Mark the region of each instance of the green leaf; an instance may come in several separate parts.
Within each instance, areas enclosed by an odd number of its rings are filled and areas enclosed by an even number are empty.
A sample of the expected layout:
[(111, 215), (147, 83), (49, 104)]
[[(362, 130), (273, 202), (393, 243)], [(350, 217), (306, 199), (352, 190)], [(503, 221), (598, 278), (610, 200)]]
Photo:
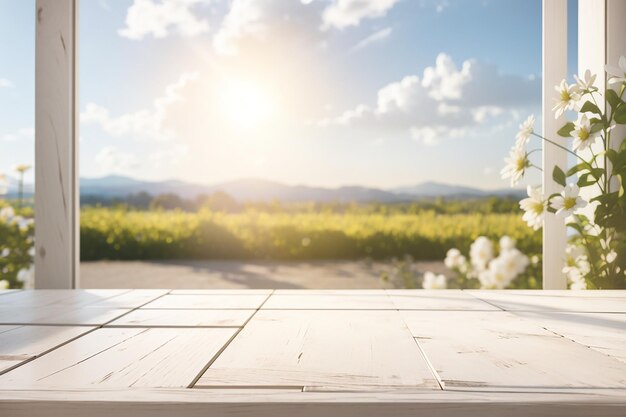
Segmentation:
[(626, 105), (620, 105), (615, 112), (614, 117), (614, 119), (617, 123), (622, 124), (626, 124)]
[(555, 166), (553, 170), (552, 176), (554, 181), (558, 184), (564, 187), (566, 186), (566, 176), (562, 169), (560, 167), (556, 166)]
[(591, 173), (586, 173), (582, 175), (581, 175), (577, 183), (578, 187), (584, 187), (596, 184), (598, 180), (592, 177)]
[(606, 92), (606, 99), (607, 101), (610, 105), (612, 109), (616, 109), (621, 102), (621, 99), (620, 99), (615, 91), (611, 89), (607, 89)]
[(588, 166), (584, 163), (578, 163), (580, 164), (576, 165), (568, 170), (566, 174), (566, 177), (569, 177), (583, 170), (588, 168)]
[(613, 149), (608, 149), (605, 154), (606, 154), (607, 158), (611, 161), (611, 163), (615, 165), (616, 160), (618, 159), (618, 155), (616, 151)]
[(574, 126), (573, 122), (569, 122), (564, 125), (564, 126), (560, 128), (557, 132), (558, 135), (564, 137), (569, 137), (571, 136), (571, 132), (574, 130)]
[(589, 101), (586, 101), (581, 108), (579, 112), (582, 113), (590, 112), (595, 114), (602, 115), (602, 113), (598, 107), (593, 103)]
[(590, 132), (591, 134), (596, 133), (603, 129), (604, 128), (604, 124), (600, 122), (598, 123), (592, 124), (591, 127)]

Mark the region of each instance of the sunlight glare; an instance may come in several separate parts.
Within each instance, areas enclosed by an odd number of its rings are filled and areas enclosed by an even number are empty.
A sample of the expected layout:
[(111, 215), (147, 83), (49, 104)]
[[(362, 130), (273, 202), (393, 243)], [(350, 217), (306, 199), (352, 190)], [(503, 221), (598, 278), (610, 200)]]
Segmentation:
[(222, 93), (223, 109), (226, 119), (234, 126), (241, 129), (246, 129), (255, 128), (272, 117), (275, 111), (275, 105), (271, 96), (254, 83), (241, 81), (240, 80), (227, 82)]

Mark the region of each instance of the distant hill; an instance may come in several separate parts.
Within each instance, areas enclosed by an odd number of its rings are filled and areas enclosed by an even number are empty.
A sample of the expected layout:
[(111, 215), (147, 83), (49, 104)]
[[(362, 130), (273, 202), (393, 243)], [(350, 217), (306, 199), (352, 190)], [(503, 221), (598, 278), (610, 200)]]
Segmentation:
[(525, 195), (524, 190), (514, 189), (509, 188), (494, 190), (485, 190), (464, 186), (453, 185), (434, 182), (426, 182), (412, 186), (395, 188), (389, 191), (397, 193), (423, 197), (444, 197), (469, 198), (493, 196), (520, 196)]
[(97, 196), (111, 198), (144, 192), (154, 195), (166, 193), (174, 193), (185, 198), (192, 198), (202, 194), (209, 195), (217, 191), (222, 191), (243, 202), (252, 201), (266, 201), (279, 200), (289, 202), (311, 201), (320, 202), (403, 202), (440, 197), (465, 199), (492, 196), (513, 196), (518, 197), (524, 195), (523, 190), (507, 189), (488, 191), (475, 188), (431, 182), (427, 182), (408, 187), (401, 187), (388, 190), (359, 186), (345, 186), (336, 188), (316, 187), (300, 185), (288, 185), (272, 181), (257, 179), (242, 179), (208, 186), (176, 180), (160, 181), (144, 181), (122, 176), (109, 176), (100, 178), (81, 178), (80, 189), (83, 196)]

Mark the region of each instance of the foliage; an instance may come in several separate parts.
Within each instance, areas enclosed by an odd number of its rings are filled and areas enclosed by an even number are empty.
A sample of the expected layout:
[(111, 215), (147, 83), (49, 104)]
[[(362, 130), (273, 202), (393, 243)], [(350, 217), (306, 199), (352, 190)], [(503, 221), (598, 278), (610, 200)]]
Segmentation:
[[(526, 152), (525, 147), (531, 134), (539, 137), (549, 146), (556, 146), (573, 155), (577, 163), (571, 167), (554, 167), (551, 178), (563, 188), (561, 192), (545, 196), (539, 188), (528, 187), (528, 197), (519, 203), (525, 211), (523, 219), (534, 229), (541, 228), (546, 212), (554, 213), (564, 219), (572, 232), (564, 263), (563, 272), (568, 276), (572, 288), (626, 288), (626, 139), (623, 135), (624, 128), (619, 125), (626, 125), (626, 103), (623, 98), (626, 88), (626, 56), (619, 59), (619, 68), (607, 68), (609, 88), (602, 94), (594, 84), (596, 76), (587, 71), (583, 78), (576, 77), (576, 84), (568, 85), (564, 79), (556, 89), (559, 93), (554, 110), (557, 118), (573, 109), (577, 114), (576, 120), (567, 122), (557, 132), (562, 140), (552, 140), (536, 134), (533, 129), (534, 120), (532, 116), (521, 125), (516, 142), (502, 172), (504, 178), (510, 178), (513, 186), (523, 177), (525, 170), (532, 167), (527, 156), (536, 150)], [(587, 189), (588, 202), (579, 194), (580, 189)], [(572, 139), (571, 149), (567, 139)], [(580, 210), (590, 205), (586, 211)]]
[(31, 208), (15, 208), (4, 201), (0, 200), (0, 289), (7, 288), (14, 288), (31, 287), (33, 283), (33, 271), (32, 267), (34, 252), (34, 234), (33, 213)]
[(421, 260), (442, 258), (450, 246), (458, 247), (468, 251), (471, 242), (481, 235), (495, 238), (507, 233), (518, 241), (520, 249), (527, 253), (538, 253), (541, 249), (541, 235), (526, 228), (517, 214), (439, 214), (429, 210), (413, 214), (405, 213), (369, 213), (358, 207), (340, 213), (331, 211), (269, 212), (249, 208), (233, 213), (204, 210), (194, 213), (180, 211), (138, 211), (121, 207), (115, 208), (83, 208), (81, 215), (81, 256), (83, 260), (115, 259), (256, 259), (295, 260), (332, 259), (387, 259), (409, 255)]

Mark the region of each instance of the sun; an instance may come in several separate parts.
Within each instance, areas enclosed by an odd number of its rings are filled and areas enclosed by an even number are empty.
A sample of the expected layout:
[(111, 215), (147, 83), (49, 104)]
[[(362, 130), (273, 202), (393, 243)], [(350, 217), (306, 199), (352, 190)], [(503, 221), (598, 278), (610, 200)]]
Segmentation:
[(275, 105), (273, 97), (258, 85), (254, 83), (240, 80), (230, 80), (224, 84), (221, 93), (221, 102), (224, 115), (227, 121), (236, 128), (246, 130), (258, 127), (272, 117), (275, 111)]

